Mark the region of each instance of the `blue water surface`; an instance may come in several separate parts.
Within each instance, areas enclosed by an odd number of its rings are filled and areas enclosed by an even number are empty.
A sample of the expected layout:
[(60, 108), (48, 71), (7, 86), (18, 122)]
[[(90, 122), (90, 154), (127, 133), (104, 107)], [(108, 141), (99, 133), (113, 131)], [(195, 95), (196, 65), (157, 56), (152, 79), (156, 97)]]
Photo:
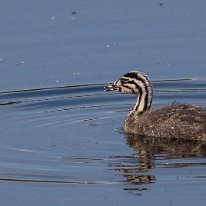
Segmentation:
[(117, 79), (130, 70), (139, 69), (145, 71), (153, 81), (154, 93), (153, 108), (176, 101), (191, 103), (206, 107), (206, 69), (205, 65), (206, 41), (205, 34), (206, 2), (202, 0), (162, 1), (150, 0), (126, 1), (108, 0), (96, 1), (92, 0), (84, 1), (47, 1), (10, 1), (0, 0), (0, 23), (1, 31), (0, 46), (0, 120), (0, 193), (2, 205), (126, 205), (204, 205), (206, 184), (206, 160), (205, 145), (198, 142), (167, 142), (160, 140), (135, 140), (123, 134), (122, 125), (127, 113), (137, 98), (131, 95), (104, 92), (104, 85)]

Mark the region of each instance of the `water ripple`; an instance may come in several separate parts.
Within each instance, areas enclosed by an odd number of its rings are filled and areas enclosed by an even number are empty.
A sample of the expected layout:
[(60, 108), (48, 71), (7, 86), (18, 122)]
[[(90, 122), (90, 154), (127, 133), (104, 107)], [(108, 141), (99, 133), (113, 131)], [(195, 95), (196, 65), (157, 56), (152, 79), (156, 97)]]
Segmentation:
[[(0, 181), (18, 181), (22, 182), (78, 184), (123, 184), (126, 191), (143, 191), (148, 189), (147, 185), (154, 184), (157, 178), (155, 174), (150, 173), (157, 168), (162, 169), (173, 169), (190, 167), (195, 168), (202, 167), (206, 164), (204, 159), (190, 159), (190, 157), (203, 157), (198, 152), (185, 155), (184, 160), (182, 153), (172, 153), (165, 144), (155, 145), (139, 143), (137, 141), (132, 145), (131, 141), (125, 139), (122, 131), (121, 126), (126, 114), (135, 102), (135, 97), (131, 95), (105, 92), (103, 88), (104, 84), (97, 85), (82, 85), (48, 88), (40, 88), (29, 90), (5, 92), (0, 93), (0, 114), (1, 123), (0, 128), (1, 132), (0, 143)], [(186, 79), (172, 80), (153, 81), (155, 93), (153, 107), (175, 101), (183, 101), (194, 103), (205, 106), (206, 90), (205, 81), (201, 80)], [(196, 175), (199, 179), (203, 174)], [(126, 140), (130, 148), (125, 143)]]

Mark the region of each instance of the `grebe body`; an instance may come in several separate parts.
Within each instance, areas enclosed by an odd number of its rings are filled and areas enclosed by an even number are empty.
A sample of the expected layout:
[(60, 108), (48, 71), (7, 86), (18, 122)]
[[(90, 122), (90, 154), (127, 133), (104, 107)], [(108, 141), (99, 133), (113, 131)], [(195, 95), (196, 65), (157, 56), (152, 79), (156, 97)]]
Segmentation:
[(116, 91), (130, 93), (137, 95), (137, 101), (132, 110), (128, 114), (125, 120), (124, 125), (124, 132), (134, 134), (170, 138), (179, 138), (201, 140), (206, 140), (206, 109), (195, 105), (185, 104), (179, 104), (175, 103), (168, 105), (155, 109), (150, 109), (152, 101), (153, 93), (151, 81), (149, 79), (143, 72), (139, 71), (131, 71), (123, 76), (117, 81), (111, 84), (109, 84), (104, 88), (108, 91)]

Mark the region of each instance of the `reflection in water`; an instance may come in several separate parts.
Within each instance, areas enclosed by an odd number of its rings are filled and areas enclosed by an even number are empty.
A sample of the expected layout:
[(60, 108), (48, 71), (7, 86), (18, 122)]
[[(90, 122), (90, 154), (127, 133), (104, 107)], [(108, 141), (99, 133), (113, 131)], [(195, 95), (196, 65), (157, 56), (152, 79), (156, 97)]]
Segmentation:
[[(162, 153), (165, 159), (170, 159), (198, 157), (206, 157), (206, 143), (202, 141), (197, 141), (181, 139), (176, 139), (162, 138), (143, 136), (131, 134), (125, 134), (126, 138), (127, 144), (134, 149), (138, 154), (130, 157), (127, 157), (125, 162), (120, 165), (116, 164), (115, 166), (117, 171), (121, 172), (121, 175), (126, 179), (125, 181), (126, 185), (124, 190), (133, 191), (140, 191), (149, 189), (148, 184), (155, 183), (157, 178), (151, 174), (152, 170), (156, 167), (156, 162)], [(174, 164), (167, 164), (164, 166), (168, 168), (170, 167), (174, 168), (181, 167), (190, 166), (194, 164), (182, 163)]]
[[(152, 189), (154, 185), (158, 186), (160, 182), (167, 183), (167, 179), (162, 178), (157, 174), (168, 173), (167, 178), (179, 177), (178, 171), (173, 171), (173, 169), (179, 167), (183, 168), (190, 166), (195, 170), (191, 175), (187, 175), (184, 170), (182, 175), (189, 176), (195, 183), (202, 178), (205, 178), (205, 171), (198, 168), (200, 166), (204, 169), (206, 164), (204, 159), (181, 159), (181, 157), (198, 157), (205, 156), (205, 147), (203, 143), (199, 142), (182, 142), (153, 138), (127, 135), (126, 139), (129, 146), (135, 149), (135, 153), (128, 148), (123, 138), (124, 134), (113, 128), (119, 128), (129, 108), (133, 105), (134, 97), (122, 94), (109, 94), (103, 91), (103, 85), (78, 85), (54, 88), (42, 88), (23, 91), (0, 92), (0, 117), (1, 121), (0, 128), (1, 133), (0, 140), (0, 181), (26, 182), (39, 183), (89, 185), (110, 185), (115, 188), (123, 187), (128, 192), (137, 195), (142, 194), (142, 191)], [(204, 106), (205, 94), (205, 84), (198, 81), (165, 81), (155, 83), (156, 96), (154, 106), (162, 105), (177, 99), (183, 100)], [(116, 171), (108, 171), (108, 164), (111, 169)], [(180, 159), (174, 161), (175, 157)], [(164, 168), (168, 168), (166, 173)]]
[(191, 140), (185, 139), (162, 138), (154, 137), (142, 136), (131, 134), (126, 134), (126, 136), (127, 142), (129, 146), (134, 148), (140, 155), (140, 157), (145, 157), (140, 154), (144, 153), (147, 153), (151, 157), (149, 158), (154, 159), (155, 155), (159, 153), (166, 152), (168, 156), (177, 158), (178, 157), (202, 157), (206, 156), (206, 142), (202, 141)]

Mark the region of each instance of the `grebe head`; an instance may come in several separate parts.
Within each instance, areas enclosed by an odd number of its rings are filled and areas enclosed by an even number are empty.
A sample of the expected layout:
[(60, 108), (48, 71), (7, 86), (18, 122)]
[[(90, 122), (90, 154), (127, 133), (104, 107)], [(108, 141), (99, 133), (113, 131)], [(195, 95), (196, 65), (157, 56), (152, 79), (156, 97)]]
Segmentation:
[(113, 83), (109, 83), (109, 84), (105, 86), (105, 90), (108, 91), (116, 91), (123, 92), (127, 93), (138, 94), (142, 91), (140, 87), (142, 87), (146, 86), (146, 87), (150, 86), (150, 82), (147, 78), (147, 77), (143, 72), (139, 71), (130, 71), (124, 75), (118, 80)]
[(113, 83), (108, 84), (105, 88), (106, 91), (117, 91), (121, 92), (130, 93), (137, 95), (138, 95), (138, 99), (136, 104), (133, 110), (137, 110), (139, 112), (143, 112), (149, 109), (151, 105), (152, 99), (152, 88), (150, 80), (147, 77), (144, 72), (138, 71), (131, 71), (129, 72), (121, 77), (121, 78)]

